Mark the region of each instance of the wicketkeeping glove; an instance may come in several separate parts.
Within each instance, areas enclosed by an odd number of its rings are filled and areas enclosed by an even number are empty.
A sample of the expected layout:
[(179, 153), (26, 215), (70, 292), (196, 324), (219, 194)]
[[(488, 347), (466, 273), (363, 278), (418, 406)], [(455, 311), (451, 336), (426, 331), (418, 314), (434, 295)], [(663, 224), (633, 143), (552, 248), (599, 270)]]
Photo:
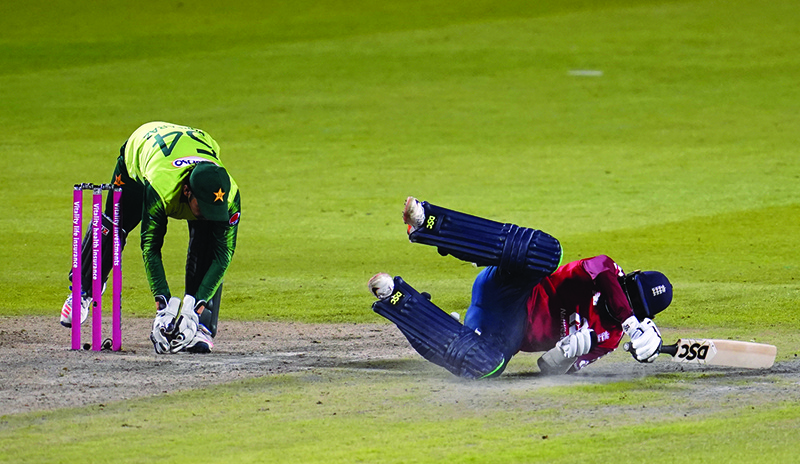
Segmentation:
[(640, 362), (653, 362), (659, 354), (662, 344), (662, 339), (659, 331), (651, 319), (647, 318), (640, 322), (634, 316), (632, 316), (623, 323), (623, 329), (631, 340), (630, 344), (626, 344), (625, 349), (630, 352), (635, 359)]
[(190, 295), (186, 295), (183, 300), (181, 307), (180, 315), (176, 321), (174, 335), (170, 340), (170, 345), (169, 352), (176, 353), (182, 350), (194, 339), (199, 327), (199, 318), (195, 310), (195, 298)]
[(176, 325), (176, 318), (178, 314), (180, 305), (180, 299), (176, 297), (172, 297), (164, 307), (158, 311), (153, 323), (153, 326), (150, 337), (156, 353), (161, 354), (168, 353), (170, 349), (170, 342), (174, 336)]

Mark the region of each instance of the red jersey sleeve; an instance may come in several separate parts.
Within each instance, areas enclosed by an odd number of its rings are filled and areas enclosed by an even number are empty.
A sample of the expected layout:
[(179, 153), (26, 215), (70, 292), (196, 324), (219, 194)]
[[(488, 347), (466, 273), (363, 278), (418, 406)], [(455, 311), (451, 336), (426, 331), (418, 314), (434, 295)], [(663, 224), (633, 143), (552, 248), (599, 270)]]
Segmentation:
[(633, 311), (621, 286), (618, 278), (625, 274), (620, 267), (609, 257), (605, 255), (602, 255), (581, 260), (581, 266), (591, 278), (593, 282), (595, 292), (600, 293), (604, 299), (610, 316), (620, 323), (620, 324), (628, 318), (633, 315)]
[(620, 323), (634, 314), (618, 279), (625, 274), (620, 267), (609, 257), (604, 255), (594, 257), (581, 260), (581, 268), (591, 277), (594, 292), (592, 304), (588, 316), (590, 326), (598, 336), (598, 344), (587, 354), (578, 358), (573, 369), (578, 370), (595, 361), (601, 357), (613, 351), (618, 347), (624, 333)]

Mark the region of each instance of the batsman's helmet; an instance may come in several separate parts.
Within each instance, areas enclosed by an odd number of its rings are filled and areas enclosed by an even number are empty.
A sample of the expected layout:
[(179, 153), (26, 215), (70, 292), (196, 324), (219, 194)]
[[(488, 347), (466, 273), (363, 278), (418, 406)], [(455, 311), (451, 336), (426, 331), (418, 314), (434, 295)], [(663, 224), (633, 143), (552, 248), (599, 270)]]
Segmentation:
[(637, 270), (620, 278), (621, 284), (631, 306), (637, 319), (651, 318), (668, 307), (672, 300), (672, 285), (665, 275), (656, 271), (641, 271)]

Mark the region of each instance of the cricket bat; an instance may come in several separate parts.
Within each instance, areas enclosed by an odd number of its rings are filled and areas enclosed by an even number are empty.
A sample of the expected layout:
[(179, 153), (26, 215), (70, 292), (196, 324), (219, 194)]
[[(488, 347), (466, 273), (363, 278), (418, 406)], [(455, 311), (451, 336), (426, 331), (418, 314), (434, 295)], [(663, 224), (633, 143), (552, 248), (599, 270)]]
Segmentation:
[[(772, 345), (758, 343), (728, 340), (712, 339), (679, 339), (674, 345), (662, 345), (660, 353), (671, 355), (674, 362), (734, 367), (756, 369), (763, 369), (770, 368), (774, 363), (778, 349)], [(625, 343), (625, 349), (629, 352), (629, 343)]]

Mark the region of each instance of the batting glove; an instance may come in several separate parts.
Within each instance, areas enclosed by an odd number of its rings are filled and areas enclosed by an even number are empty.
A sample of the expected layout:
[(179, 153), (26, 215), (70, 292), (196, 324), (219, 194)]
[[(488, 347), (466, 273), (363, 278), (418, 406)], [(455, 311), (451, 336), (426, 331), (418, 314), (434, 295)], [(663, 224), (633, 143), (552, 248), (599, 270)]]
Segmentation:
[(626, 349), (631, 352), (632, 356), (639, 362), (653, 362), (658, 355), (662, 345), (662, 338), (658, 329), (651, 319), (647, 318), (640, 322), (633, 316), (632, 316), (623, 323), (623, 329), (632, 341), (626, 345)]
[(557, 346), (564, 354), (565, 358), (575, 358), (587, 354), (597, 342), (597, 338), (595, 332), (589, 328), (587, 323), (579, 330), (565, 337), (559, 341)]

